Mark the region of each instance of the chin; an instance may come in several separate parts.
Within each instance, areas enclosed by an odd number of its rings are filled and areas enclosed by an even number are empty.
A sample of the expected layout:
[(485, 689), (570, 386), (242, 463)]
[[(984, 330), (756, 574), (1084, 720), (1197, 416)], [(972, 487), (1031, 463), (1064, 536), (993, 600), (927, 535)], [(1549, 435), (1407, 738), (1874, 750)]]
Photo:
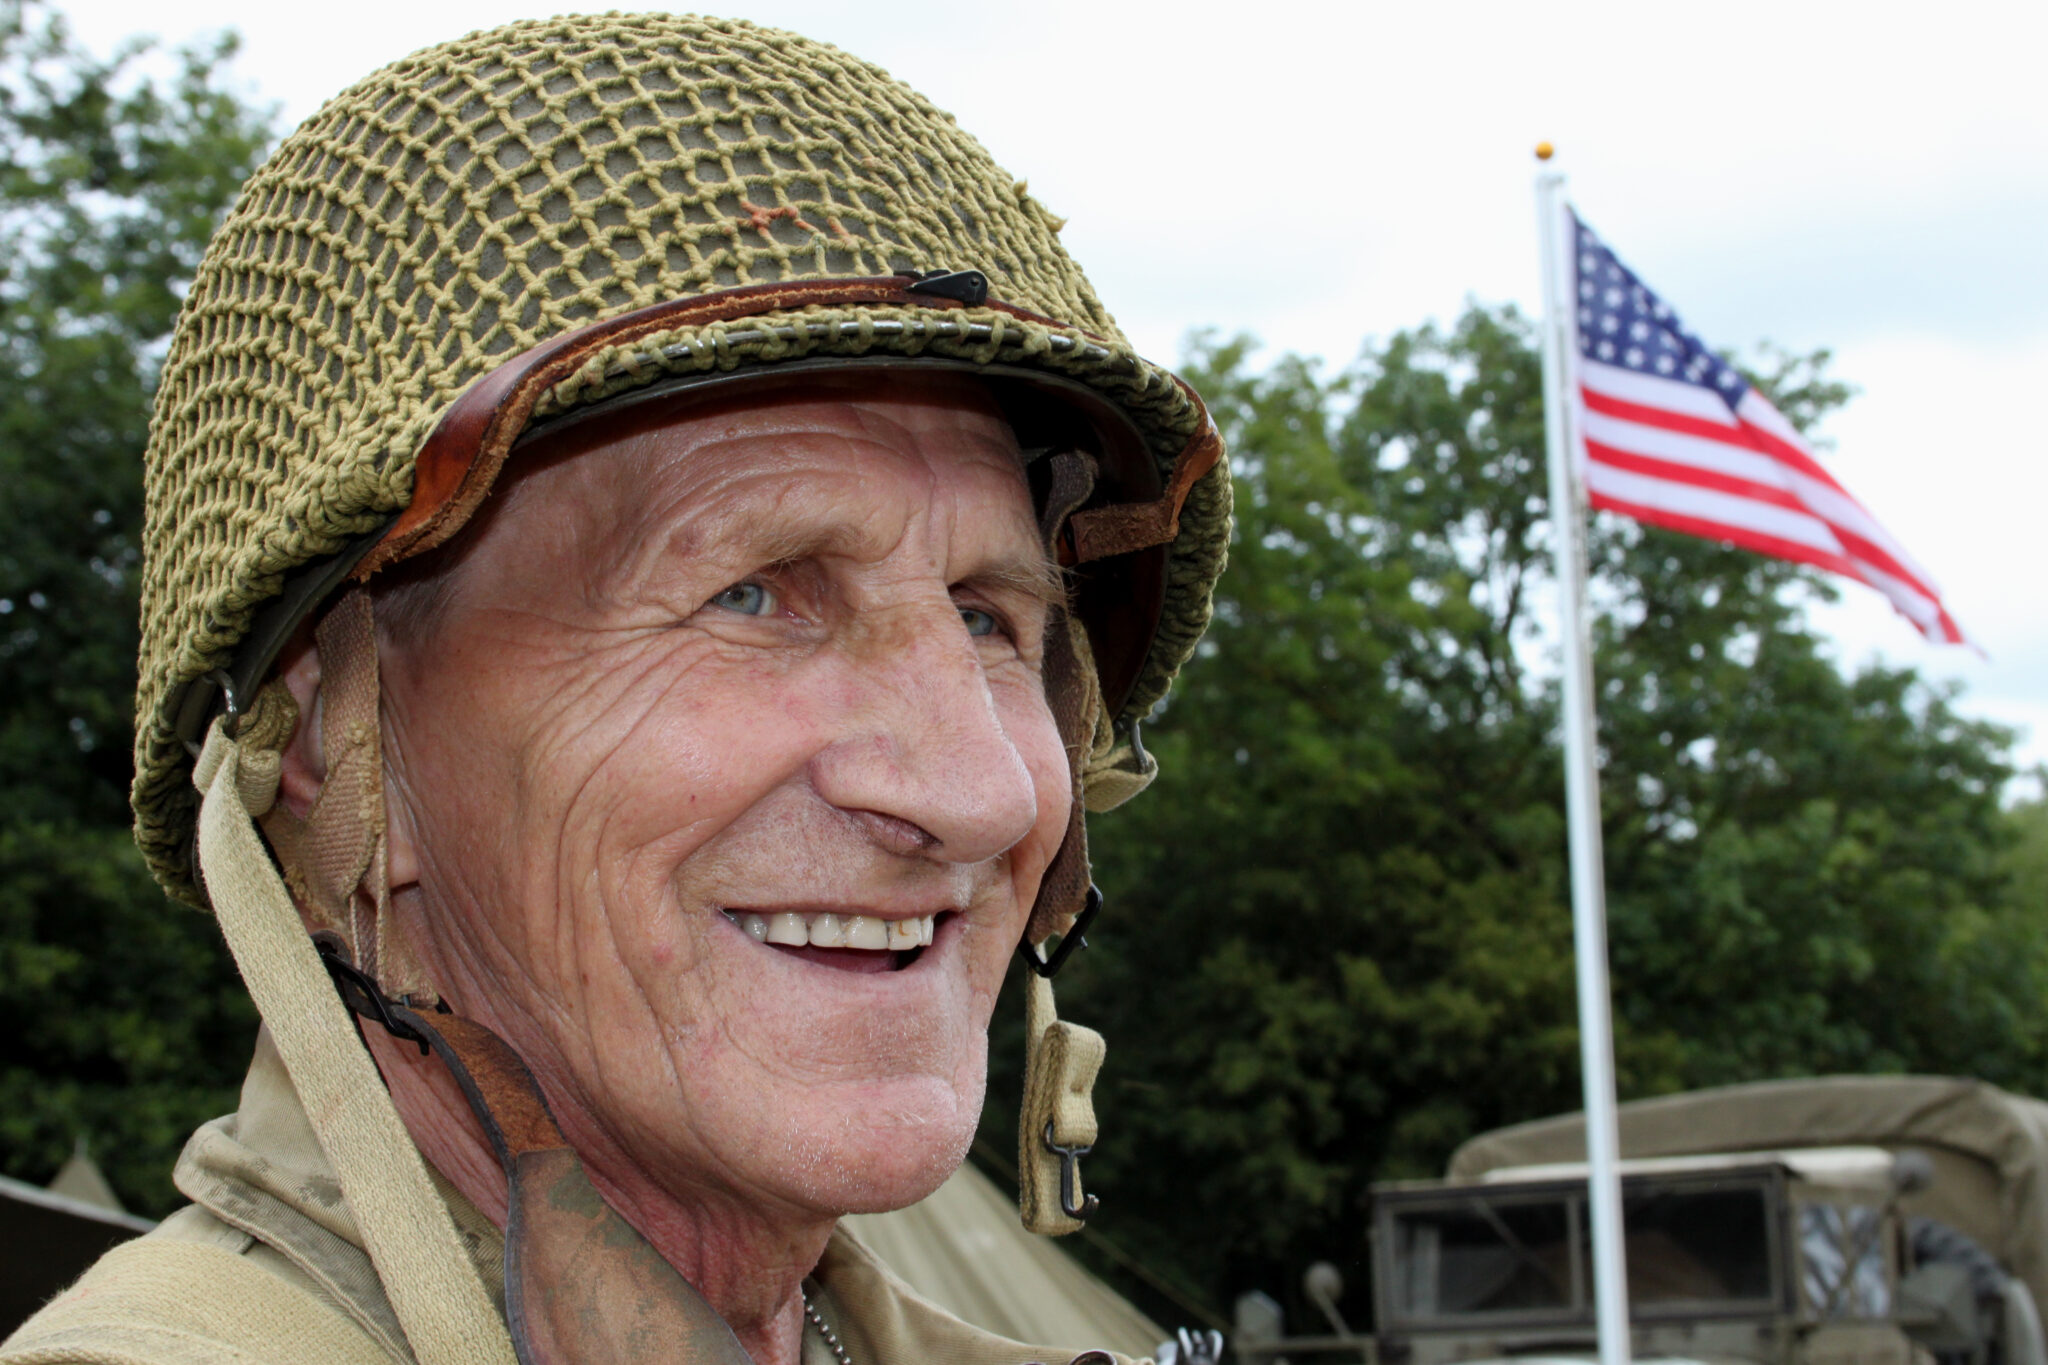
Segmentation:
[(916, 1203), (937, 1190), (963, 1163), (976, 1132), (983, 1093), (984, 1071), (978, 1066), (970, 1089), (928, 1079), (877, 1086), (878, 1093), (831, 1116), (812, 1114), (813, 1121), (824, 1120), (808, 1140), (789, 1143), (786, 1150), (793, 1161), (779, 1172), (785, 1180), (793, 1176), (795, 1187), (788, 1191), (795, 1201), (830, 1215), (892, 1211)]

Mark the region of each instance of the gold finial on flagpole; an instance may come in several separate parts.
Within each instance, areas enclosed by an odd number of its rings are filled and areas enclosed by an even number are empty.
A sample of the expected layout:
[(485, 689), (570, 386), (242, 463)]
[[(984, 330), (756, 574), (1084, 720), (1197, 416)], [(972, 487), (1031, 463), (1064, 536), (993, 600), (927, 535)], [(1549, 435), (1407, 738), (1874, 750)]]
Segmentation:
[(1553, 144), (1548, 141), (1540, 141), (1535, 148), (1535, 155), (1538, 160), (1546, 162), (1550, 160), (1554, 154)]

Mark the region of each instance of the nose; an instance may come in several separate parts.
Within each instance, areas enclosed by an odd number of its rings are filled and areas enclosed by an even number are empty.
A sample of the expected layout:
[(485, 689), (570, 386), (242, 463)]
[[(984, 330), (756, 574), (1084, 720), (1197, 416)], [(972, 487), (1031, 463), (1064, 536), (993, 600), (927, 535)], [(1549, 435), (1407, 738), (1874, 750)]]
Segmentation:
[(963, 865), (984, 862), (1008, 851), (1024, 839), (1037, 823), (1038, 803), (1033, 773), (1009, 725), (1029, 718), (1005, 715), (972, 639), (963, 627), (956, 607), (947, 599), (939, 603), (902, 606), (869, 619), (837, 653), (838, 693), (845, 700), (835, 724), (840, 733), (811, 760), (811, 784), (825, 801), (856, 818), (870, 839), (890, 852), (925, 856)]

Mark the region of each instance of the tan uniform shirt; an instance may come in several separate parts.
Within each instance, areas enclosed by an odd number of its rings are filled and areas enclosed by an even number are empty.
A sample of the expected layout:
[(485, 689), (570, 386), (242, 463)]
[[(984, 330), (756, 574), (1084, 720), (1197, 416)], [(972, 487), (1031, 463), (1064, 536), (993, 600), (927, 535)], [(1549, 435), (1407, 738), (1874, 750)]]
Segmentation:
[[(116, 1248), (0, 1345), (0, 1365), (194, 1365), (217, 1362), (283, 1365), (416, 1365), (329, 1165), (266, 1033), (260, 1040), (237, 1112), (200, 1127), (182, 1153), (173, 1179), (193, 1202), (143, 1237)], [(971, 1327), (917, 1296), (850, 1235), (836, 1231), (809, 1283), (810, 1296), (855, 1365), (1065, 1365), (1133, 1365), (1115, 1353), (1026, 1346)], [(503, 1299), (503, 1242), (501, 1232), (458, 1192), (435, 1178), (489, 1290)], [(807, 1326), (802, 1365), (838, 1365), (822, 1336)]]

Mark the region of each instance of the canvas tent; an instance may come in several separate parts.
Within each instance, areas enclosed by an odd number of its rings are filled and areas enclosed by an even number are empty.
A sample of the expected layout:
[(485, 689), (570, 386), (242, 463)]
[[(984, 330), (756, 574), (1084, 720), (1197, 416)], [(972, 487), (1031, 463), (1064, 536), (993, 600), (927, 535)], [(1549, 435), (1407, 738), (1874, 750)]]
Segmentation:
[(922, 1296), (966, 1321), (1019, 1341), (1079, 1350), (1100, 1346), (1141, 1358), (1151, 1356), (1168, 1334), (1072, 1259), (1051, 1240), (1024, 1232), (1014, 1202), (969, 1163), (924, 1202), (891, 1214), (850, 1216), (842, 1224)]
[[(2037, 1303), (2048, 1303), (2048, 1103), (2009, 1093), (1983, 1082), (1955, 1078), (1843, 1076), (1771, 1082), (1692, 1092), (1622, 1105), (1619, 1113), (1621, 1154), (1632, 1158), (1857, 1146), (1923, 1151), (1935, 1166), (1931, 1185), (1901, 1200), (1905, 1213), (1938, 1219), (1971, 1237), (2026, 1283)], [(1471, 1140), (1454, 1152), (1448, 1173), (1453, 1178), (1474, 1178), (1501, 1168), (1584, 1159), (1584, 1118), (1574, 1113), (1497, 1130)]]

